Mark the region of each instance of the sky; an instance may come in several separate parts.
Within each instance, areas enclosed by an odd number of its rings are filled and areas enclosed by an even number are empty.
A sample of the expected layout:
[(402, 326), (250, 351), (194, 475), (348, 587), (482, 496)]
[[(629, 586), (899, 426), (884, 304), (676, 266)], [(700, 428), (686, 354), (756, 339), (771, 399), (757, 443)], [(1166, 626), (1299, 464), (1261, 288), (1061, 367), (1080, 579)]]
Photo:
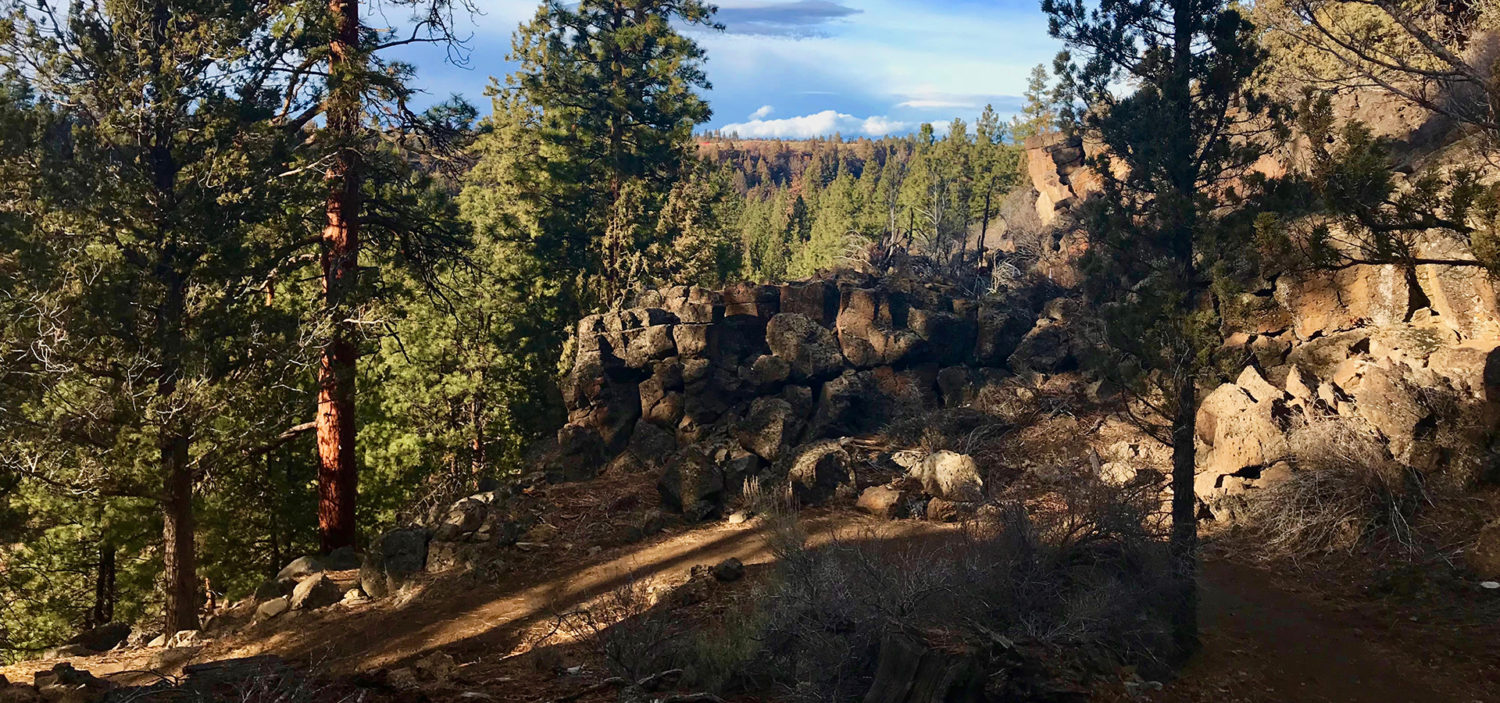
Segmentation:
[[(990, 103), (1005, 117), (1017, 111), (1031, 66), (1050, 63), (1061, 44), (1048, 36), (1038, 0), (719, 0), (717, 20), (727, 27), (723, 33), (694, 28), (686, 30), (707, 52), (706, 70), (713, 87), (706, 93), (714, 114), (704, 129), (720, 129), (748, 137), (802, 138), (840, 133), (847, 137), (906, 133), (928, 122), (943, 126), (957, 116), (971, 122)], [(459, 18), (459, 35), (468, 37), (461, 55), (433, 46), (404, 47), (396, 57), (417, 65), (420, 86), (432, 102), (459, 93), (487, 114), (490, 102), (482, 95), (492, 76), (501, 79), (516, 67), (506, 60), (515, 27), (535, 15), (537, 0), (474, 0), (483, 14)]]

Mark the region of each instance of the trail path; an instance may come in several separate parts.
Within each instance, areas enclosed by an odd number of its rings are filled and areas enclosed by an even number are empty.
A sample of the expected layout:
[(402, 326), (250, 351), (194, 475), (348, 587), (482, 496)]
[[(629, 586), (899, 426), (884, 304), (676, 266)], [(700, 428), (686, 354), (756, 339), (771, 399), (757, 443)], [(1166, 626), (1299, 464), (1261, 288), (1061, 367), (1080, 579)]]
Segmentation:
[(1204, 650), (1165, 691), (1164, 700), (1205, 701), (1293, 701), (1311, 703), (1475, 702), (1500, 700), (1500, 649), (1486, 658), (1484, 651), (1497, 644), (1460, 642), (1457, 632), (1447, 638), (1405, 617), (1365, 612), (1309, 594), (1286, 589), (1264, 571), (1220, 559), (1204, 563), (1200, 615)]
[[(1219, 559), (1204, 563), (1201, 611), (1204, 651), (1162, 690), (1148, 699), (1166, 702), (1305, 702), (1309, 703), (1500, 702), (1500, 655), (1485, 657), (1489, 643), (1468, 643), (1461, 633), (1438, 633), (1402, 618), (1369, 615), (1280, 585), (1265, 572)], [(389, 601), (296, 614), (211, 643), (199, 661), (265, 653), (307, 659), (335, 672), (349, 673), (405, 666), (437, 649), (481, 666), (480, 678), (497, 675), (508, 653), (524, 649), (558, 614), (634, 579), (671, 583), (683, 580), (692, 566), (736, 557), (752, 567), (772, 561), (768, 541), (774, 529), (762, 521), (697, 528), (589, 556), (577, 553), (533, 554), (492, 585), (462, 578), (437, 578), (408, 602)], [(812, 539), (905, 539), (954, 529), (917, 521), (878, 522), (859, 514), (834, 511), (813, 514), (802, 523)], [(106, 655), (76, 662), (98, 674), (142, 668), (143, 653)], [(29, 680), (29, 669), (49, 668), (50, 662), (33, 662), (0, 670), (14, 679)]]

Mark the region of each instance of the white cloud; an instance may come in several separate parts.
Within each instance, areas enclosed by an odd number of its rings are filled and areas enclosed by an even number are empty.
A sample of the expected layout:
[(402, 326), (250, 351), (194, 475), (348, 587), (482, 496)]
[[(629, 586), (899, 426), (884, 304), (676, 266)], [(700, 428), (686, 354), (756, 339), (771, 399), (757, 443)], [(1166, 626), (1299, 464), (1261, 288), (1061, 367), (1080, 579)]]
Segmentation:
[(833, 110), (825, 110), (814, 114), (778, 119), (752, 119), (748, 122), (724, 125), (721, 130), (747, 138), (789, 138), (802, 139), (839, 133), (875, 136), (905, 131), (913, 127), (908, 123), (890, 119), (883, 116), (874, 116), (863, 118)]
[(979, 107), (972, 101), (935, 99), (913, 99), (898, 103), (898, 107), (917, 109), (975, 109)]
[(762, 120), (770, 115), (774, 112), (774, 108), (772, 105), (766, 104), (757, 109), (749, 115), (749, 120)]

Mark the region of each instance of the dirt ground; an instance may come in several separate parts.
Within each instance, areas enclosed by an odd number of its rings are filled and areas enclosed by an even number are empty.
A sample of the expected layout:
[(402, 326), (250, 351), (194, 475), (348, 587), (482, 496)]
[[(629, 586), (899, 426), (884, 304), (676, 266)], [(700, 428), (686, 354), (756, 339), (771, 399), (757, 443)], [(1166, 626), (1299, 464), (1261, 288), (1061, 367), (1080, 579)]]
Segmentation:
[[(522, 554), (497, 582), (486, 583), (469, 576), (441, 576), (398, 598), (294, 614), (213, 639), (196, 657), (196, 661), (274, 653), (336, 675), (358, 677), (410, 666), (436, 650), (452, 656), (459, 666), (451, 680), (422, 694), (435, 701), (465, 693), (506, 701), (549, 701), (584, 689), (604, 674), (587, 653), (563, 643), (531, 652), (551, 627), (556, 614), (579, 605), (634, 578), (670, 586), (686, 580), (690, 567), (736, 557), (749, 566), (751, 579), (773, 559), (766, 543), (772, 527), (762, 519), (739, 524), (685, 528), (607, 550), (585, 550), (571, 544)], [(1495, 652), (1497, 627), (1426, 615), (1379, 600), (1330, 595), (1283, 575), (1220, 557), (1204, 561), (1200, 614), (1204, 649), (1175, 680), (1133, 692), (1135, 700), (1214, 703), (1445, 701), (1460, 703), (1500, 700), (1500, 653)], [(902, 539), (956, 528), (917, 521), (880, 522), (845, 509), (804, 513), (805, 529), (815, 539)], [(152, 680), (148, 650), (73, 660), (76, 666), (132, 684)], [(33, 661), (0, 670), (9, 679), (27, 681), (34, 670), (49, 668), (54, 661)], [(1474, 599), (1500, 599), (1500, 592), (1475, 590)], [(612, 700), (609, 691), (578, 700)]]

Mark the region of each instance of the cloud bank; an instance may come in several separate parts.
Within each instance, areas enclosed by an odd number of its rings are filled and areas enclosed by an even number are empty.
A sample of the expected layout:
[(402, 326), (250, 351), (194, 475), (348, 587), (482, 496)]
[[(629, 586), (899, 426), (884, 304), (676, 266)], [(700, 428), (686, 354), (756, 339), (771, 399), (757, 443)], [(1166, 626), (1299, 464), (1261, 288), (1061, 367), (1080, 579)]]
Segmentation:
[(736, 134), (743, 138), (778, 138), (801, 139), (830, 135), (836, 132), (851, 135), (877, 136), (910, 130), (914, 125), (907, 122), (890, 119), (884, 116), (873, 116), (862, 118), (832, 110), (825, 110), (814, 114), (777, 119), (752, 119), (746, 122), (724, 125), (721, 129), (726, 133)]
[(720, 5), (716, 19), (725, 26), (726, 32), (738, 34), (802, 38), (827, 36), (827, 25), (863, 11), (832, 0), (793, 0), (789, 2), (777, 2), (750, 0), (742, 2), (726, 2)]

